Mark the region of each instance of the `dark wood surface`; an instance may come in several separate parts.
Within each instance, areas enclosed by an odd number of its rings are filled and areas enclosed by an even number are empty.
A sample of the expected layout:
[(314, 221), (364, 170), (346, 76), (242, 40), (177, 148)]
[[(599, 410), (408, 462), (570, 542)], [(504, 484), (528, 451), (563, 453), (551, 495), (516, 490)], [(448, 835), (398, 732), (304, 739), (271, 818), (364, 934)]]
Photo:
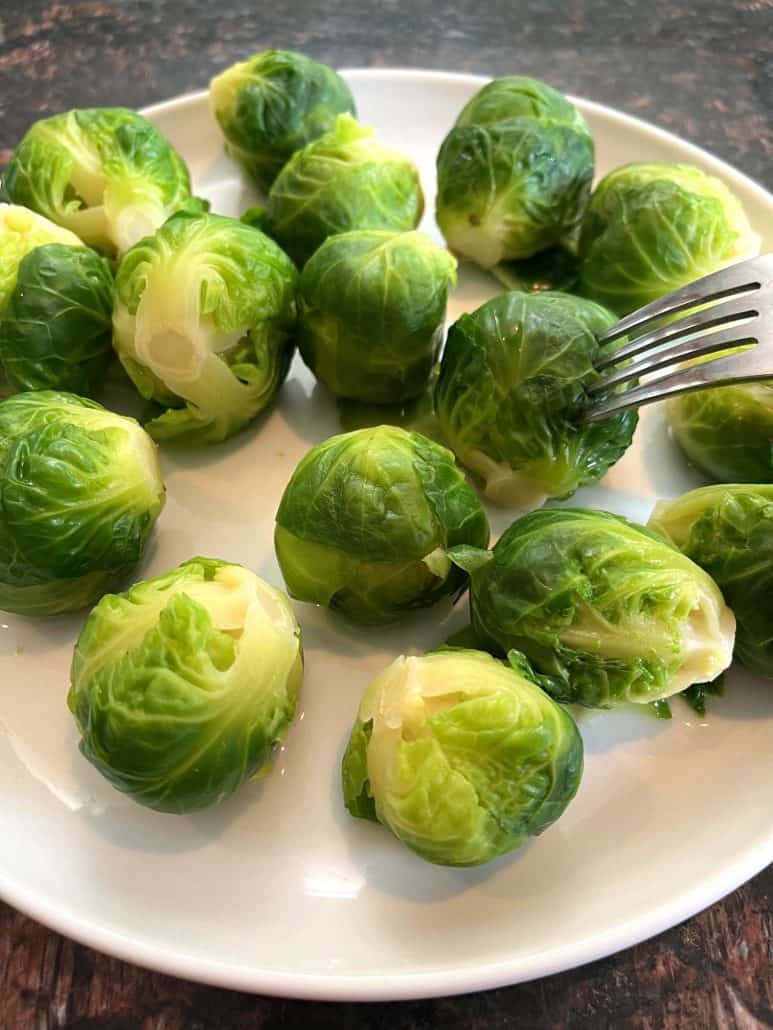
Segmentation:
[[(632, 0), (457, 0), (449, 5), (435, 0), (286, 0), (269, 4), (251, 0), (90, 0), (74, 3), (39, 0), (0, 0), (0, 165), (32, 119), (65, 107), (116, 103), (137, 106), (203, 86), (214, 71), (265, 46), (290, 46), (341, 66), (422, 66), (496, 74), (518, 72), (540, 76), (567, 90), (629, 110), (705, 146), (773, 188), (773, 0), (694, 0), (690, 3)], [(339, 1005), (285, 1001), (208, 988), (142, 970), (66, 940), (0, 903), (0, 1030), (112, 1028), (116, 1030), (195, 1030), (212, 1027), (269, 1030), (289, 1028), (495, 1030), (499, 1028), (742, 1028), (773, 1027), (773, 920), (770, 901), (773, 873), (770, 868), (728, 898), (680, 926), (623, 953), (571, 972), (527, 984), (464, 997), (386, 1005)]]

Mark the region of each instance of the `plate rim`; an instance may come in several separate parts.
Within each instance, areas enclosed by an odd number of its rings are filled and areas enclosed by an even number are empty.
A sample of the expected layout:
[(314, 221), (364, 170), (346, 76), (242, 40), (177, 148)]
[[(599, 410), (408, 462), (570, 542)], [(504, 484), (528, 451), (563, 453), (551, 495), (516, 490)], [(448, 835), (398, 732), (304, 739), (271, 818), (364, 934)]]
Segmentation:
[[(633, 923), (623, 920), (601, 932), (514, 961), (506, 959), (466, 965), (460, 969), (415, 972), (367, 973), (358, 975), (295, 973), (288, 971), (268, 971), (248, 965), (177, 952), (128, 937), (107, 926), (101, 926), (70, 911), (65, 903), (40, 900), (38, 892), (0, 870), (0, 897), (5, 903), (45, 926), (81, 944), (146, 969), (208, 985), (287, 998), (338, 1002), (411, 1000), (462, 994), (513, 985), (579, 967), (640, 943), (713, 905), (773, 862), (773, 827), (738, 857), (674, 900), (661, 903)], [(588, 111), (670, 144), (675, 143), (731, 181), (740, 184), (773, 213), (773, 194), (751, 177), (700, 146), (643, 119), (598, 102), (567, 94), (583, 113)], [(388, 78), (412, 78), (482, 87), (492, 76), (406, 67), (339, 68), (347, 80), (363, 81)], [(208, 101), (207, 89), (185, 93), (141, 108), (140, 113), (153, 118)]]

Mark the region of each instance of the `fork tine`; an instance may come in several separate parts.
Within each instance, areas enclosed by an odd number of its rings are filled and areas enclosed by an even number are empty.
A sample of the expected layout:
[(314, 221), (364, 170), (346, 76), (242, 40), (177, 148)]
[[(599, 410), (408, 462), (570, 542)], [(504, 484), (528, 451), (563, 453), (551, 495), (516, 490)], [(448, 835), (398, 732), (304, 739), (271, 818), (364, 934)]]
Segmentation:
[(660, 370), (666, 367), (693, 357), (698, 357), (733, 347), (759, 342), (759, 336), (756, 325), (732, 325), (715, 332), (710, 331), (698, 336), (692, 334), (686, 339), (678, 341), (653, 353), (647, 353), (623, 368), (617, 370), (588, 386), (588, 392), (592, 395), (600, 394), (620, 384)]
[(634, 357), (644, 351), (650, 351), (659, 346), (687, 336), (694, 336), (697, 331), (756, 316), (759, 312), (756, 296), (744, 295), (735, 299), (721, 301), (708, 308), (693, 311), (675, 321), (636, 338), (629, 343), (616, 349), (612, 348), (595, 362), (595, 367), (599, 371)]
[(580, 416), (580, 422), (600, 421), (627, 410), (694, 390), (711, 388), (741, 381), (752, 381), (773, 378), (773, 372), (762, 374), (753, 363), (746, 366), (745, 372), (743, 358), (748, 352), (740, 354), (718, 357), (700, 364), (681, 369), (652, 379), (647, 384), (624, 391), (588, 408)]
[(706, 276), (648, 304), (623, 318), (599, 336), (600, 343), (608, 343), (650, 322), (703, 303), (740, 293), (758, 289), (773, 277), (773, 259), (770, 254), (759, 258), (742, 261)]

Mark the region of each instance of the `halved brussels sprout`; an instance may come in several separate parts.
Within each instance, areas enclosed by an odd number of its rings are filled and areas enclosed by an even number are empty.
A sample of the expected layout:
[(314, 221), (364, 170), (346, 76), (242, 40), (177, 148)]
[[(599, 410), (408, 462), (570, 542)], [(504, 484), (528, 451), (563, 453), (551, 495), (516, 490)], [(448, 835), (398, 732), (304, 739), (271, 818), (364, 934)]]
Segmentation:
[(693, 684), (717, 678), (732, 661), (735, 621), (716, 584), (704, 571), (653, 532), (604, 511), (575, 509), (542, 509), (515, 521), (490, 552), (451, 551), (451, 558), (472, 574), (471, 609), (474, 632), (483, 645), (504, 656), (512, 647), (522, 651), (532, 663), (542, 686), (556, 699), (605, 709), (625, 701), (647, 703), (678, 693)]
[(144, 116), (124, 108), (75, 109), (34, 123), (15, 150), (4, 175), (2, 199), (24, 205), (77, 234), (81, 240), (111, 256), (118, 255), (160, 226), (172, 214), (180, 210), (197, 211), (206, 209), (205, 202), (191, 196), (189, 173), (182, 159), (163, 136)]
[(334, 129), (295, 153), (280, 172), (269, 192), (265, 226), (300, 268), (328, 236), (356, 229), (412, 230), (417, 226), (423, 213), (424, 201), (417, 168), (410, 159), (394, 148), (380, 143), (374, 136), (374, 130), (361, 125), (349, 115), (343, 114), (337, 117)]
[(773, 527), (773, 485), (725, 484), (693, 490), (672, 501), (662, 501), (657, 504), (648, 523), (650, 528), (662, 534), (715, 580), (736, 618), (735, 657), (748, 668), (773, 679)]
[(448, 549), (463, 544), (485, 548), (489, 533), (487, 518), (474, 491), (466, 483), (450, 452), (416, 433), (385, 425), (332, 437), (312, 449), (299, 464), (285, 489), (276, 518), (275, 546), (278, 560), (291, 597), (337, 610), (354, 622), (375, 624), (395, 620), (408, 610), (430, 606), (443, 597), (461, 593), (467, 578), (448, 558)]
[(285, 595), (239, 565), (197, 557), (156, 578), (136, 584), (122, 594), (104, 596), (91, 613), (75, 646), (68, 703), (82, 736), (80, 751), (114, 786), (140, 804), (162, 812), (185, 813), (218, 803), (267, 767), (276, 744), (283, 739), (294, 714), (303, 673), (300, 629)]
[(112, 356), (112, 278), (107, 261), (85, 246), (74, 234), (26, 208), (0, 203), (0, 364), (10, 385), (16, 390), (57, 389), (91, 395), (99, 384)]
[(741, 203), (723, 182), (688, 164), (635, 163), (616, 168), (599, 183), (592, 195), (582, 227), (579, 246), (582, 292), (623, 315), (715, 270), (759, 252), (760, 238), (751, 228)]
[(583, 742), (571, 717), (533, 682), (528, 664), (514, 651), (511, 667), (477, 650), (448, 650), (417, 657), (399, 657), (366, 688), (343, 761), (342, 776), (344, 802), (351, 815), (380, 822), (418, 855), (433, 863), (454, 866), (479, 865), (516, 848), (529, 837), (541, 833), (561, 815), (577, 791), (583, 768)]
[(438, 187), (436, 205), (436, 219), (452, 251), (490, 269), (501, 262), (527, 258), (562, 241), (573, 233), (581, 220), (590, 191), (594, 168), (594, 146), (586, 121), (572, 103), (558, 91), (532, 78), (507, 77), (487, 83), (465, 107), (442, 145), (437, 158)]
[(355, 231), (329, 237), (306, 264), (300, 277), (298, 345), (303, 359), (316, 376), (337, 395), (378, 404), (394, 404), (416, 397), (425, 389), (442, 343), (448, 288), (455, 284), (456, 259), (421, 232)]
[(222, 441), (240, 430), (271, 402), (286, 375), (292, 354), (297, 272), (286, 254), (262, 232), (234, 219), (208, 214), (182, 215), (171, 218), (156, 234), (141, 241), (124, 256), (117, 272), (114, 317), (114, 344), (120, 360), (142, 396), (168, 408), (145, 425), (153, 439), (195, 444)]
[(44, 615), (76, 610), (92, 603), (130, 571), (142, 556), (151, 531), (164, 503), (164, 494), (155, 445), (135, 420), (111, 413), (95, 403), (70, 394), (51, 391), (32, 391), (19, 394), (0, 402), (0, 609), (27, 615)]
[(354, 101), (344, 80), (331, 68), (299, 53), (281, 50), (268, 50), (233, 65), (211, 80), (210, 99), (214, 115), (226, 139), (226, 151), (255, 181), (262, 190), (267, 191), (283, 166), (294, 152), (333, 128), (336, 116), (341, 113), (356, 114)]
[(586, 398), (586, 388), (598, 377), (593, 364), (600, 350), (596, 335), (614, 323), (614, 315), (591, 301), (559, 293), (527, 294), (513, 291), (495, 297), (470, 314), (463, 314), (449, 331), (435, 393), (436, 410), (442, 434), (461, 462), (483, 482), (486, 496), (495, 503), (526, 508), (540, 505), (549, 497), (567, 497), (581, 485), (598, 480), (618, 460), (630, 444), (637, 421), (636, 412), (628, 412), (600, 422), (581, 424), (576, 417)]
[(672, 435), (690, 461), (709, 478), (722, 482), (747, 482), (766, 483), (773, 482), (773, 383), (760, 381), (695, 391), (672, 398), (666, 404), (667, 417)]

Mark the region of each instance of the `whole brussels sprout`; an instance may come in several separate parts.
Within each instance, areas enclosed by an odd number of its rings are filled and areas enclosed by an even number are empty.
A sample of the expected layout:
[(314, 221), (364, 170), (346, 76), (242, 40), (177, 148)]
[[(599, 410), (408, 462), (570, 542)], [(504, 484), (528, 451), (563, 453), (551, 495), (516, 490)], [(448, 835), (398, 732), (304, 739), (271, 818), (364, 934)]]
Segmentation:
[(297, 272), (288, 257), (265, 234), (235, 219), (206, 214), (192, 216), (182, 214), (168, 220), (161, 229), (132, 248), (121, 261), (115, 283), (114, 346), (123, 365), (142, 396), (168, 408), (145, 425), (153, 439), (195, 444), (222, 441), (240, 430), (271, 402), (286, 375), (292, 354)]
[(648, 523), (650, 528), (662, 534), (689, 558), (704, 569), (717, 583), (736, 618), (735, 657), (751, 670), (773, 679), (773, 611), (770, 600), (773, 595), (773, 485), (728, 484), (705, 487), (691, 491), (672, 501), (662, 501), (657, 504)]
[(135, 420), (109, 412), (94, 402), (52, 390), (20, 393), (0, 403), (0, 609), (27, 615), (47, 615), (76, 610), (92, 603), (131, 570), (141, 558), (152, 529), (164, 503), (164, 489), (154, 444)]
[(477, 650), (448, 650), (417, 657), (400, 657), (367, 686), (343, 761), (342, 776), (344, 803), (352, 815), (382, 823), (419, 856), (433, 863), (454, 866), (477, 866), (518, 847), (529, 837), (541, 833), (561, 815), (577, 791), (583, 768), (583, 743), (571, 716), (534, 683), (527, 663), (513, 651), (511, 667)]
[(194, 211), (205, 210), (206, 203), (192, 196), (187, 166), (161, 133), (142, 115), (124, 108), (75, 109), (34, 123), (15, 150), (3, 178), (2, 199), (28, 207), (77, 234), (82, 241), (112, 257), (118, 255), (160, 226), (172, 214), (180, 210)]
[(268, 50), (233, 65), (210, 81), (210, 99), (214, 115), (226, 139), (226, 151), (254, 180), (262, 190), (267, 191), (283, 166), (294, 152), (334, 128), (336, 116), (341, 113), (356, 114), (354, 101), (344, 80), (331, 68), (299, 53), (281, 50)]
[(602, 180), (593, 192), (583, 224), (579, 244), (581, 264), (581, 292), (623, 315), (724, 266), (759, 252), (760, 239), (751, 229), (740, 202), (723, 182), (688, 164), (633, 163), (615, 169)]
[(676, 694), (692, 684), (715, 679), (731, 663), (735, 621), (716, 584), (704, 571), (655, 533), (604, 511), (576, 509), (542, 509), (515, 521), (490, 552), (452, 551), (451, 557), (471, 573), (471, 610), (474, 632), (482, 645), (501, 655), (518, 648), (531, 661), (542, 685), (557, 700), (606, 709), (624, 701), (647, 703)]
[(293, 154), (276, 179), (269, 193), (264, 226), (300, 267), (329, 236), (355, 229), (411, 230), (417, 226), (423, 213), (424, 203), (418, 170), (411, 160), (394, 148), (377, 142), (372, 129), (361, 125), (349, 115), (343, 114), (337, 117), (334, 129)]
[(112, 278), (107, 261), (85, 246), (74, 234), (26, 208), (0, 203), (0, 364), (8, 382), (15, 390), (58, 389), (89, 395), (97, 388), (112, 356)]
[(448, 549), (463, 544), (485, 548), (489, 533), (487, 518), (474, 491), (467, 485), (450, 452), (418, 434), (388, 425), (334, 436), (313, 448), (299, 463), (284, 492), (276, 517), (275, 545), (278, 561), (291, 597), (337, 610), (354, 622), (375, 624), (395, 620), (408, 610), (430, 606), (443, 597), (460, 593), (466, 584), (466, 575), (450, 563)]
[(504, 261), (528, 258), (570, 236), (580, 223), (589, 196), (594, 169), (594, 145), (585, 119), (564, 95), (543, 83), (526, 77), (507, 77), (487, 83), (464, 108), (438, 152), (436, 218), (451, 250), (489, 269)]
[(425, 389), (442, 342), (448, 287), (455, 284), (456, 259), (421, 232), (353, 231), (328, 238), (307, 262), (300, 277), (298, 345), (303, 359), (316, 376), (337, 395), (378, 404), (393, 404), (416, 397)]
[(586, 397), (586, 387), (595, 380), (594, 362), (601, 349), (595, 336), (616, 321), (612, 314), (591, 301), (555, 292), (533, 294), (514, 292), (498, 295), (471, 314), (463, 314), (450, 329), (435, 392), (436, 411), (443, 437), (462, 463), (483, 482), (486, 496), (495, 503), (520, 507), (540, 506), (548, 497), (567, 497), (581, 485), (598, 480), (621, 456), (630, 444), (637, 421), (636, 412), (627, 412), (606, 420), (581, 425), (576, 416)]
[(722, 482), (773, 482), (773, 383), (760, 381), (695, 391), (669, 399), (666, 404), (667, 417), (672, 435), (690, 461), (709, 478)]
[(136, 584), (122, 594), (104, 596), (90, 614), (74, 650), (68, 704), (81, 734), (80, 752), (118, 789), (140, 804), (162, 812), (185, 813), (218, 803), (267, 766), (276, 744), (283, 739), (294, 714), (303, 673), (300, 629), (285, 595), (239, 565), (197, 557), (156, 578)]

